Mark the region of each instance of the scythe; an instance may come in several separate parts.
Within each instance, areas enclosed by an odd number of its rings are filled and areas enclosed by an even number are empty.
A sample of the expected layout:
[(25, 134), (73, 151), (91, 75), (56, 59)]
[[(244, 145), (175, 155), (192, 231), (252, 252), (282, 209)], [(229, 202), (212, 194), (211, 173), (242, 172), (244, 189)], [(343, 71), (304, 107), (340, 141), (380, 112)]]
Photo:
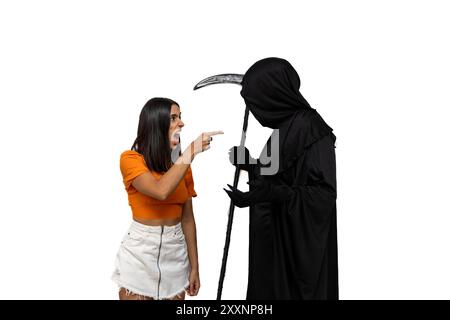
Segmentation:
[[(217, 300), (221, 300), (222, 291), (225, 274), (229, 248), (235, 207), (234, 203), (230, 200), (228, 219), (224, 249), (221, 268), (219, 281), (217, 293)], [(228, 83), (241, 84), (243, 78), (243, 74), (221, 74), (209, 77), (199, 82), (194, 88), (194, 90), (205, 87), (209, 85), (215, 84)], [(240, 144), (241, 148), (245, 145), (246, 133), (248, 123), (249, 109), (246, 105), (244, 116), (244, 120)], [(239, 166), (236, 166), (233, 183), (233, 187), (236, 188), (238, 184), (239, 180), (239, 176), (240, 170)]]

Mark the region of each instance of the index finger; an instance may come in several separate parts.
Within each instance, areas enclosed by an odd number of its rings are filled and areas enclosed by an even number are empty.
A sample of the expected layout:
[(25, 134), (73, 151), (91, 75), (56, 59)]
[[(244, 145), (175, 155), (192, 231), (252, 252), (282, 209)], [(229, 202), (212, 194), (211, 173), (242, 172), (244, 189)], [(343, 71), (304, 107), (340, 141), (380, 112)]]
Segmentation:
[(205, 133), (206, 135), (211, 136), (219, 134), (223, 134), (224, 133), (221, 129), (220, 131), (216, 131), (208, 132)]

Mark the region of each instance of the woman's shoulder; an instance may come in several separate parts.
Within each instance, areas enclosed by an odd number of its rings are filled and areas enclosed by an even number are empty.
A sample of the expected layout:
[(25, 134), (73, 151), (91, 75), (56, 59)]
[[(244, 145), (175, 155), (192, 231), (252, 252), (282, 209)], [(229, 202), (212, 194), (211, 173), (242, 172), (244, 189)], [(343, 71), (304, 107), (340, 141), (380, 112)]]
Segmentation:
[(149, 171), (144, 158), (141, 154), (133, 150), (126, 150), (121, 153), (120, 160), (120, 169), (123, 175), (126, 175), (135, 172), (140, 172)]
[(143, 155), (141, 155), (141, 154), (134, 150), (126, 150), (122, 152), (120, 156), (122, 158), (129, 156), (134, 157), (143, 157)]
[(134, 166), (139, 164), (140, 165), (145, 163), (144, 157), (139, 153), (133, 150), (126, 150), (121, 153), (120, 158), (120, 163), (121, 167)]

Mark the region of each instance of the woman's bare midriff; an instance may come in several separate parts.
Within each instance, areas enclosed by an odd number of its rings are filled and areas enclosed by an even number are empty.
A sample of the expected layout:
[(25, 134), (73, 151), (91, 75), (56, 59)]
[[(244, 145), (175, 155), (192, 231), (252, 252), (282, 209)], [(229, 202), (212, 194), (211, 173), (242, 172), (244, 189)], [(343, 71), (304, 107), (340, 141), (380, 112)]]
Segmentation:
[(139, 223), (151, 226), (163, 226), (161, 225), (168, 226), (172, 226), (178, 224), (181, 220), (181, 218), (171, 219), (143, 219), (135, 217), (133, 219)]

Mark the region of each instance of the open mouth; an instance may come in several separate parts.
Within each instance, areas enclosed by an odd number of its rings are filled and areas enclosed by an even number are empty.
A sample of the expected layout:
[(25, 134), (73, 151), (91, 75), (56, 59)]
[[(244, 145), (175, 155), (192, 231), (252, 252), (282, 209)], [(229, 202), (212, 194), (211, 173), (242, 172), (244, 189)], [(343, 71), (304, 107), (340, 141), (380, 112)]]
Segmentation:
[(180, 136), (180, 132), (182, 131), (177, 131), (172, 134), (171, 142), (175, 144), (178, 144), (179, 142)]

